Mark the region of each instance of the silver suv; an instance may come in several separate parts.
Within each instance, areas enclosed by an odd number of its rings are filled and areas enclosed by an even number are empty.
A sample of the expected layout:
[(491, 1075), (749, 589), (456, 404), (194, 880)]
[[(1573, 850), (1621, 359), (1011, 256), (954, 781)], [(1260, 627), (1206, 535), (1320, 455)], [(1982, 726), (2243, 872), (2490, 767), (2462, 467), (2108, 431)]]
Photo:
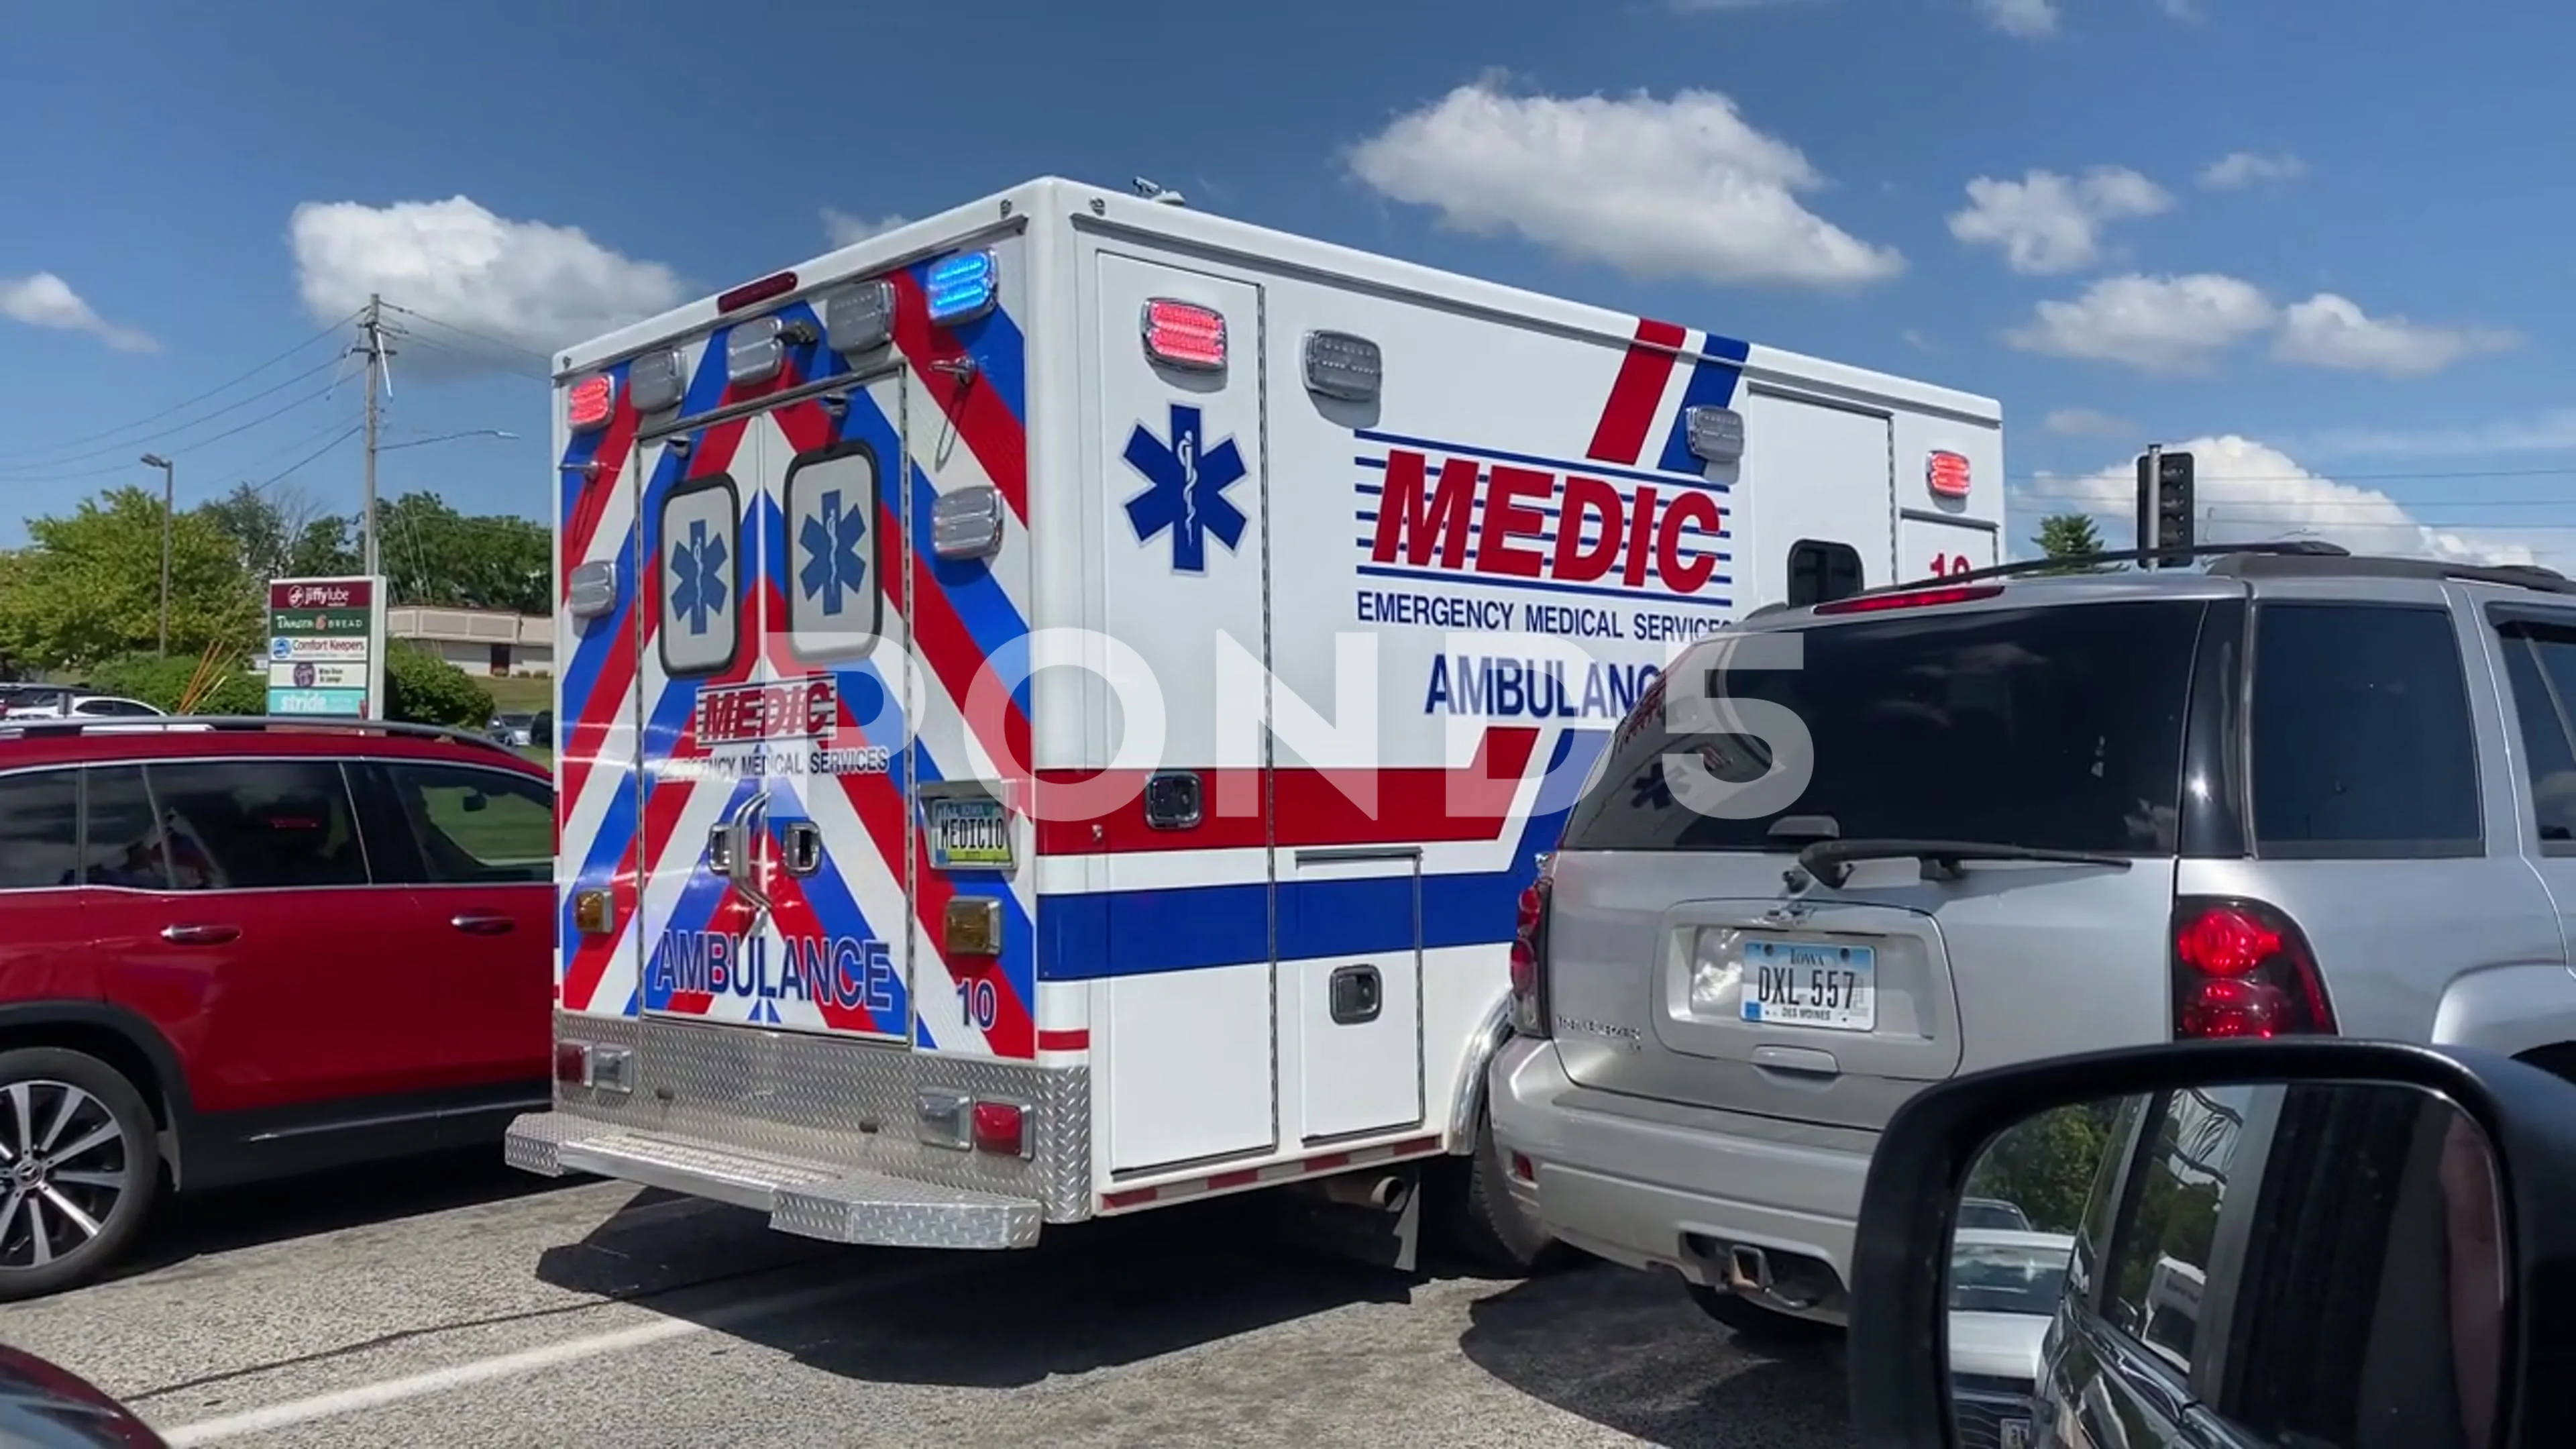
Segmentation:
[(2359, 557), (2309, 544), (2194, 552), (2207, 566), (2037, 577), (2021, 565), (1758, 614), (1685, 655), (1605, 750), (1522, 914), (1514, 961), (1516, 1034), (1493, 1066), (1491, 1122), (1518, 1202), (1559, 1239), (1621, 1263), (1678, 1270), (1711, 1317), (1747, 1332), (1828, 1333), (1844, 1321), (1856, 1210), (1878, 1130), (1923, 1084), (2002, 1063), (2179, 1037), (2323, 1032), (2489, 1046), (2576, 1076), (2576, 985), (2567, 945), (2576, 889), (2576, 585), (2549, 571)]

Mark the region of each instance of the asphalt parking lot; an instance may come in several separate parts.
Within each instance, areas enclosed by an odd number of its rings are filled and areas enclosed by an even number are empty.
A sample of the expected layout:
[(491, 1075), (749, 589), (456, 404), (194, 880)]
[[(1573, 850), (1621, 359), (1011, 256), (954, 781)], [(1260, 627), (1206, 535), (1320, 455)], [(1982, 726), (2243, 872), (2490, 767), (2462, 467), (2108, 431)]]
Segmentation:
[(0, 1338), (78, 1371), (146, 1417), (176, 1446), (531, 1446), (1164, 1445), (1649, 1445), (1796, 1449), (1847, 1443), (1840, 1364), (1819, 1354), (1778, 1359), (1745, 1353), (1667, 1284), (1596, 1264), (1516, 1283), (1439, 1272), (1409, 1279), (1293, 1250), (1223, 1202), (1057, 1233), (1032, 1254), (926, 1255), (835, 1248), (770, 1233), (755, 1215), (613, 1183), (543, 1184), (479, 1156), (239, 1193), (164, 1212), (133, 1273), (57, 1299), (0, 1308)]

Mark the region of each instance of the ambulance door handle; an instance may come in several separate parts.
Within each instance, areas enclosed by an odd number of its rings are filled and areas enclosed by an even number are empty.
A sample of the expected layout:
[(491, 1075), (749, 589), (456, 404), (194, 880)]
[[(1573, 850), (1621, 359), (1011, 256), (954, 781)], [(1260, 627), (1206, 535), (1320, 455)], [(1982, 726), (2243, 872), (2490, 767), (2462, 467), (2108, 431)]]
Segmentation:
[(1357, 1025), (1377, 1020), (1383, 1008), (1383, 981), (1377, 968), (1369, 963), (1338, 967), (1331, 975), (1328, 990), (1328, 1005), (1332, 1021), (1337, 1025)]
[(796, 820), (783, 823), (780, 830), (782, 863), (789, 874), (801, 877), (814, 875), (820, 869), (823, 853), (822, 839), (819, 826), (811, 820)]
[(707, 859), (710, 871), (721, 878), (731, 880), (740, 876), (747, 853), (745, 849), (747, 832), (740, 824), (724, 823), (710, 827)]

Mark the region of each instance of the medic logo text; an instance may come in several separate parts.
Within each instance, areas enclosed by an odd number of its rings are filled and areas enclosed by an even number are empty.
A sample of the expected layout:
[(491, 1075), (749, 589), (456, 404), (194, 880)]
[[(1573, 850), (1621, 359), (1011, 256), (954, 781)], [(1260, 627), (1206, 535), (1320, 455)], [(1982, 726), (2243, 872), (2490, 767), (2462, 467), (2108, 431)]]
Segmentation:
[(1434, 459), (1417, 450), (1390, 448), (1366, 553), (1371, 573), (1498, 583), (1529, 581), (1558, 585), (1557, 591), (1695, 597), (1721, 581), (1718, 542), (1725, 520), (1715, 495), (1677, 483), (1663, 489), (1643, 480), (1620, 484), (1575, 473), (1562, 477), (1543, 468), (1457, 456)]

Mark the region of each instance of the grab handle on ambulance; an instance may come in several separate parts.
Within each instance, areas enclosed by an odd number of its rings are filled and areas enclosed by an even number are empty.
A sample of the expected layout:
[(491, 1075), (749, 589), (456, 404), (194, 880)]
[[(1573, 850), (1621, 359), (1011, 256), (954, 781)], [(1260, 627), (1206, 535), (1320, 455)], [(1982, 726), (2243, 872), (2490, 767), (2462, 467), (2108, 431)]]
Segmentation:
[(819, 870), (823, 854), (822, 838), (819, 826), (812, 820), (796, 820), (783, 823), (780, 830), (781, 856), (786, 871), (793, 876), (811, 876)]

